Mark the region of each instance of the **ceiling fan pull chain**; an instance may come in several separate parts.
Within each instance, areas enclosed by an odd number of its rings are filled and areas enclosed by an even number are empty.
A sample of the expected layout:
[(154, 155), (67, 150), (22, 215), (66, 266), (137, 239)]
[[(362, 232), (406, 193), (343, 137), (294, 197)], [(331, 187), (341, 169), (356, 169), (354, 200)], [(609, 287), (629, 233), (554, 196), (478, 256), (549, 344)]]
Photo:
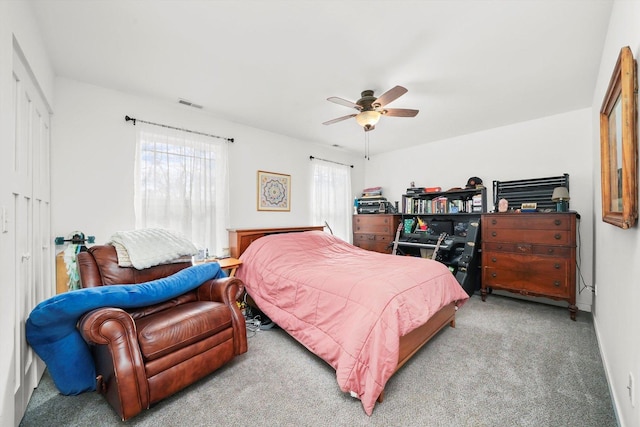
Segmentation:
[(365, 159), (370, 160), (370, 158), (369, 153), (370, 155), (369, 146), (370, 148), (369, 141), (369, 133), (367, 132), (365, 132)]

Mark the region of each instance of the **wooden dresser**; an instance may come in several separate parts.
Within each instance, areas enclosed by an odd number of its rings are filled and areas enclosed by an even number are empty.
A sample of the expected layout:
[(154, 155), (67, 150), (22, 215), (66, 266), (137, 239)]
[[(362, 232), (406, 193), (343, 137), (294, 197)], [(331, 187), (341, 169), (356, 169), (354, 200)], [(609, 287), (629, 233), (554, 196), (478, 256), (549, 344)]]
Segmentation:
[(392, 249), (391, 245), (394, 240), (397, 228), (401, 220), (401, 215), (397, 214), (359, 214), (353, 216), (353, 244), (361, 248), (382, 253), (391, 253)]
[(483, 214), (481, 221), (482, 251), (482, 274), (481, 297), (484, 302), (489, 289), (504, 290), (529, 296), (543, 297), (567, 301), (571, 319), (575, 320), (577, 308), (575, 304), (576, 282), (576, 212), (564, 212), (562, 213), (503, 213)]

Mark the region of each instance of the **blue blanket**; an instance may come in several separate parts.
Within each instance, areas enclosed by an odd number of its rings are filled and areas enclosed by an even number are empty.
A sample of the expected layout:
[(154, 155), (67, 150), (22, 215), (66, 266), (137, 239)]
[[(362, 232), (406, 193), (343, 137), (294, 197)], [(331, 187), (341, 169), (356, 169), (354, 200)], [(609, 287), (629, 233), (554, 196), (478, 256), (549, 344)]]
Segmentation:
[(86, 391), (95, 390), (96, 375), (95, 368), (89, 349), (76, 327), (78, 319), (85, 313), (96, 308), (105, 307), (133, 308), (156, 304), (180, 295), (199, 286), (208, 280), (227, 276), (217, 263), (205, 263), (186, 268), (168, 277), (140, 284), (109, 286), (76, 290), (57, 295), (40, 303), (34, 308), (26, 322), (26, 339), (34, 350), (46, 364), (53, 381), (60, 392), (65, 395), (76, 395)]

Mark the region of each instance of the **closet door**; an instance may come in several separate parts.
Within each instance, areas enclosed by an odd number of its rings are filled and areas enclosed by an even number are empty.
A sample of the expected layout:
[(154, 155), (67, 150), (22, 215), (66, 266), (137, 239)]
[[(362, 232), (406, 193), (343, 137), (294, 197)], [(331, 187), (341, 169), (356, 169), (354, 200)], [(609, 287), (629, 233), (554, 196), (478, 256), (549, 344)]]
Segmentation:
[(12, 200), (9, 216), (14, 220), (7, 222), (9, 232), (12, 236), (14, 249), (13, 295), (15, 311), (14, 316), (13, 340), (15, 421), (17, 425), (21, 419), (33, 390), (44, 372), (44, 364), (27, 344), (25, 337), (25, 323), (32, 309), (41, 301), (53, 295), (54, 291), (52, 278), (53, 258), (50, 242), (50, 178), (49, 153), (50, 141), (49, 112), (25, 61), (17, 48), (13, 56), (13, 111), (15, 115), (15, 123), (13, 143), (13, 164), (11, 184)]

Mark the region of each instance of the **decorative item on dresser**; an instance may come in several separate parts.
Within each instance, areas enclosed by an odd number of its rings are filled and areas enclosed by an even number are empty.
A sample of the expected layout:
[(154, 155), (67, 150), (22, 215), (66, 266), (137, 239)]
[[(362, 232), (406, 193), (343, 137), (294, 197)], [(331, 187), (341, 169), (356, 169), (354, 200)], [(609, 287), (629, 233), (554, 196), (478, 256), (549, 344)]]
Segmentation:
[(484, 302), (489, 289), (504, 290), (528, 296), (542, 297), (567, 301), (571, 319), (575, 320), (577, 308), (575, 304), (576, 276), (576, 221), (577, 215), (574, 211), (560, 213), (503, 213), (483, 214), (481, 222), (482, 248), (482, 273), (481, 296)]
[(353, 244), (363, 249), (369, 250), (382, 253), (391, 253), (392, 249), (391, 245), (394, 241), (394, 235), (401, 219), (401, 215), (391, 214), (361, 214), (353, 216)]

